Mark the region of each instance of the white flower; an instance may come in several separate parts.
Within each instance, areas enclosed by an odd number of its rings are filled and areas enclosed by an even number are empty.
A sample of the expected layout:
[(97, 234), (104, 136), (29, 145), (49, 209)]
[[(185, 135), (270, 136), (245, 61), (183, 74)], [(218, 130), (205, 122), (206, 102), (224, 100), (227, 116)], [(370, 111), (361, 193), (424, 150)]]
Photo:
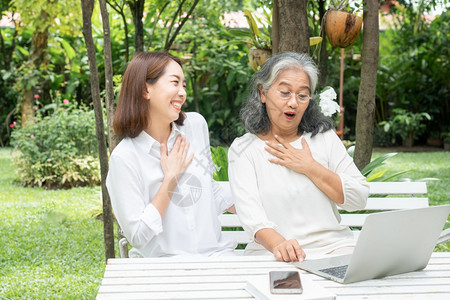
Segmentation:
[(329, 117), (336, 113), (340, 111), (340, 106), (334, 101), (332, 100), (336, 99), (337, 95), (333, 88), (331, 87), (326, 87), (320, 94), (319, 96), (320, 100), (319, 105), (323, 114), (328, 117)]
[(332, 87), (325, 87), (320, 94), (320, 99), (323, 100), (335, 100), (337, 97), (337, 95), (335, 91)]
[(327, 99), (323, 100), (321, 100), (319, 104), (322, 112), (325, 116), (329, 117), (336, 113), (340, 111), (340, 106), (334, 101)]

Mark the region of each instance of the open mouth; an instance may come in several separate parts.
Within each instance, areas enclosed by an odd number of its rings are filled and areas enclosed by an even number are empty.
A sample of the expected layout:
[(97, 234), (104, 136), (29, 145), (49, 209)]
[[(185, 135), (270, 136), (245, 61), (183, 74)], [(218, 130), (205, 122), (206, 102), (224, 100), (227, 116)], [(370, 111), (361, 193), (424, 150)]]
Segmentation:
[(182, 103), (183, 102), (176, 101), (172, 101), (171, 104), (177, 111), (181, 111)]
[(291, 112), (287, 112), (283, 114), (285, 114), (285, 115), (288, 119), (292, 119), (295, 118), (296, 114), (297, 113)]

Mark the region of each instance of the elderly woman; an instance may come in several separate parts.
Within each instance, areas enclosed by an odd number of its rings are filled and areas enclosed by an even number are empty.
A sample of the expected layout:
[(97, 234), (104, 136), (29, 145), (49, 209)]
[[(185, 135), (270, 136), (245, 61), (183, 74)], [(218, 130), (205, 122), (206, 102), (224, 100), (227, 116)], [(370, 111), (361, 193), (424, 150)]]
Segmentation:
[(312, 59), (307, 55), (288, 52), (271, 57), (254, 76), (247, 101), (241, 112), (241, 116), (248, 133), (234, 141), (229, 150), (229, 173), (231, 188), (237, 212), (245, 230), (250, 234), (253, 240), (246, 248), (246, 254), (262, 254), (272, 252), (278, 261), (302, 261), (306, 255), (317, 255), (351, 252), (355, 244), (351, 230), (347, 227), (340, 225), (339, 207), (348, 211), (364, 208), (367, 200), (369, 188), (364, 177), (359, 171), (340, 140), (333, 130), (331, 122), (320, 113), (313, 94), (317, 83), (318, 71)]

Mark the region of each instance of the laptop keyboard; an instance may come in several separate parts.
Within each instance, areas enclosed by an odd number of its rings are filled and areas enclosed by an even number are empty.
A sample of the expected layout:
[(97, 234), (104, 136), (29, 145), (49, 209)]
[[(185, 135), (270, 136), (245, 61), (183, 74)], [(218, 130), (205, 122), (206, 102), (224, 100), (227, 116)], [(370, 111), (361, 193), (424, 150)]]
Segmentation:
[(340, 266), (329, 268), (318, 270), (320, 271), (327, 274), (334, 276), (338, 278), (344, 278), (348, 265), (344, 265)]

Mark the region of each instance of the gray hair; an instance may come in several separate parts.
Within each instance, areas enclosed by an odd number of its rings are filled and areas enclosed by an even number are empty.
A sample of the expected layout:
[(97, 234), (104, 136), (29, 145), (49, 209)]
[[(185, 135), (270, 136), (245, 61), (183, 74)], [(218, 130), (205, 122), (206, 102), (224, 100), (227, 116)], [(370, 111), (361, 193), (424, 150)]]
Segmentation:
[(313, 60), (306, 54), (301, 54), (293, 52), (280, 53), (269, 58), (259, 71), (255, 73), (252, 79), (247, 100), (242, 109), (240, 115), (246, 129), (253, 134), (265, 134), (269, 132), (271, 125), (267, 112), (265, 104), (261, 102), (260, 93), (260, 85), (266, 93), (272, 85), (283, 71), (287, 69), (296, 68), (304, 70), (307, 74), (310, 82), (311, 96), (312, 97), (299, 125), (298, 129), (298, 133), (311, 132), (313, 136), (320, 132), (324, 132), (332, 128), (332, 122), (322, 114), (315, 99), (314, 94), (318, 79), (318, 70)]

